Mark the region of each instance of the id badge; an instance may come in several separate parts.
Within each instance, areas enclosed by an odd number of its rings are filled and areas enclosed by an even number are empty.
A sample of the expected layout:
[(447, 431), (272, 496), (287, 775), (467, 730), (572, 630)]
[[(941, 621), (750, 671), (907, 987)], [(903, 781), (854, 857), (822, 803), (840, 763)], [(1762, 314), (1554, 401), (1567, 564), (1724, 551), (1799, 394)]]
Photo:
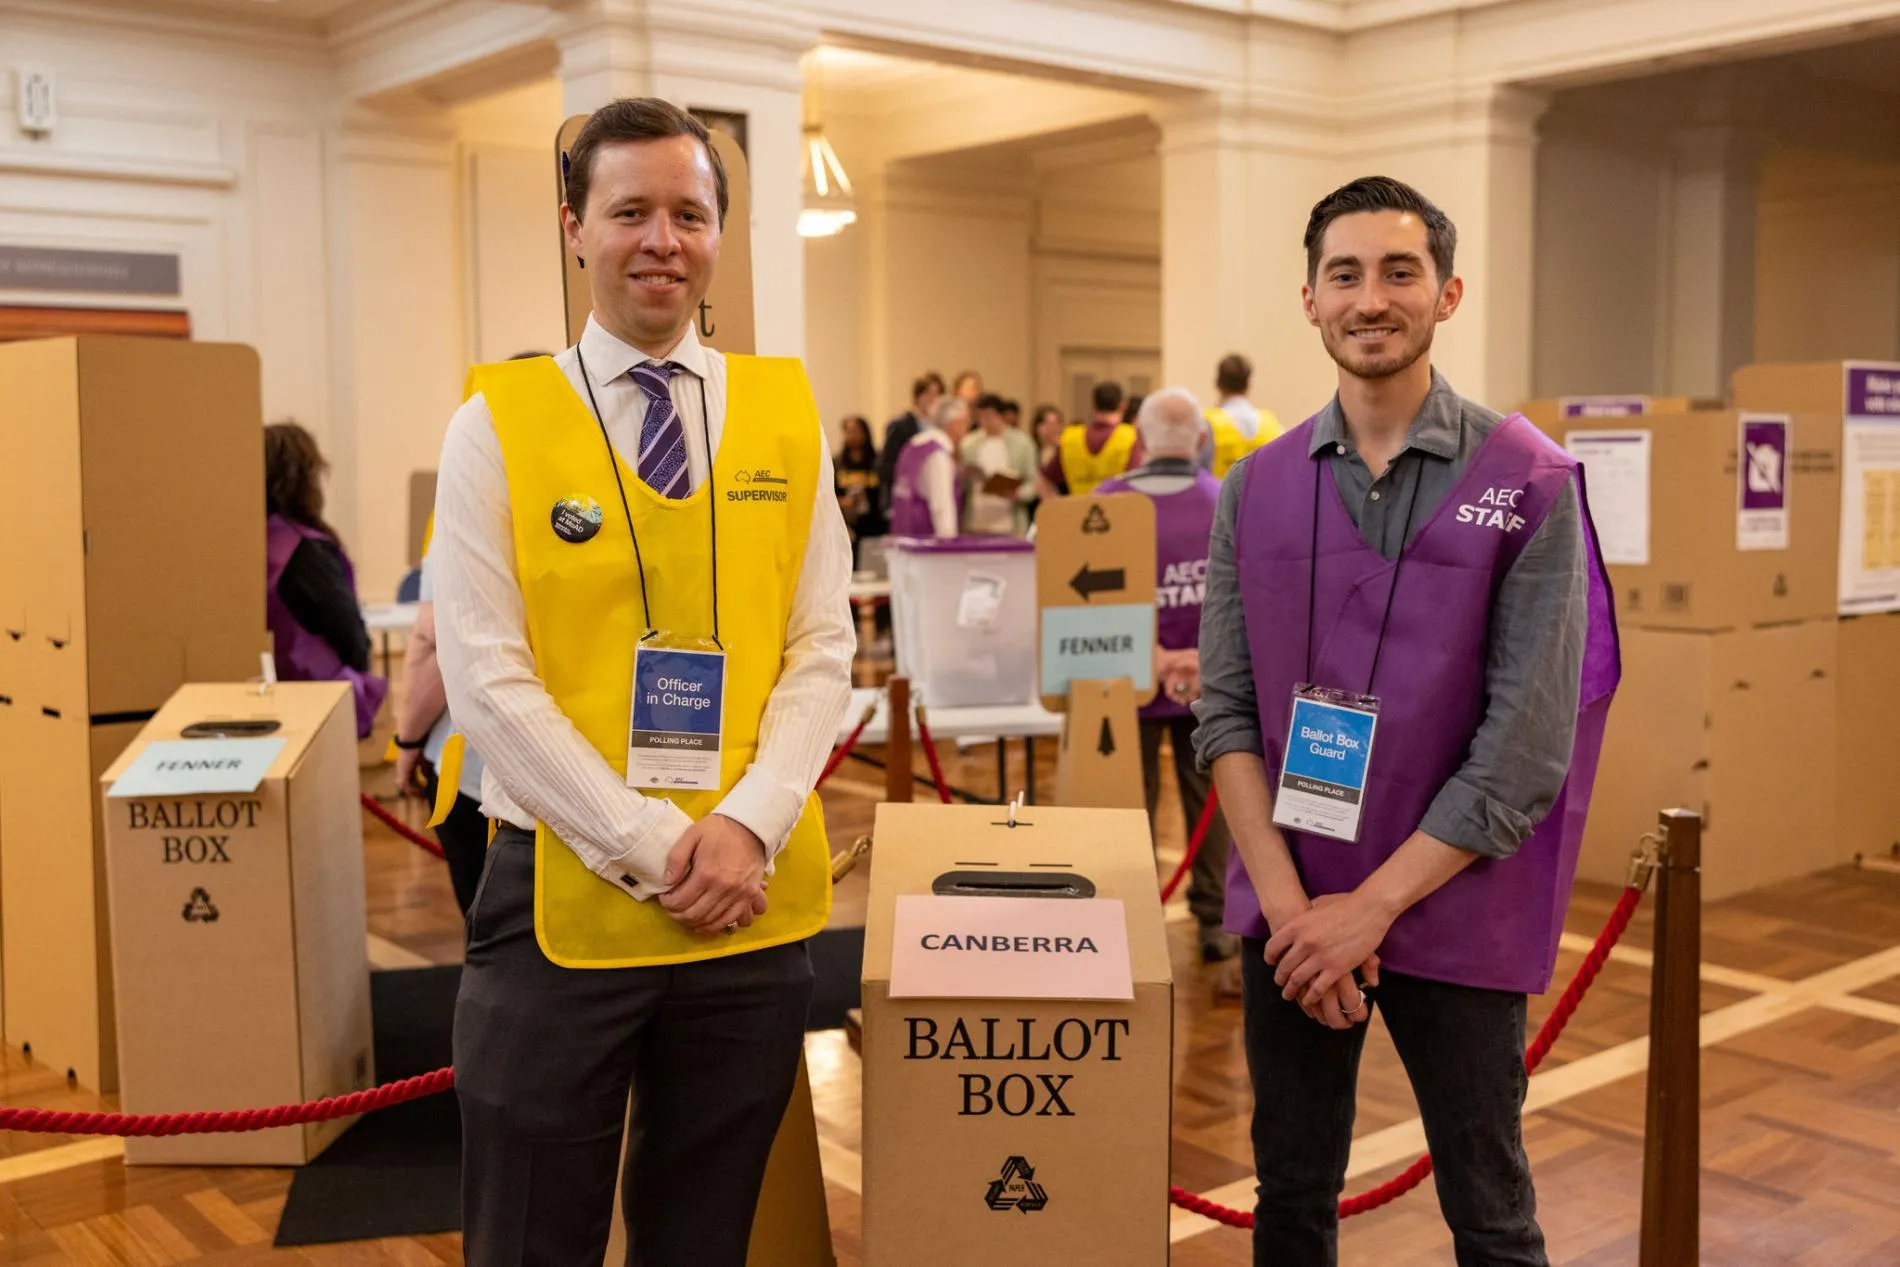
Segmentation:
[(1278, 826), (1347, 843), (1357, 843), (1379, 706), (1377, 698), (1336, 689), (1303, 685), (1295, 689), (1284, 766), (1277, 789), (1273, 820)]
[(726, 653), (708, 644), (683, 645), (661, 641), (643, 643), (635, 652), (630, 734), (625, 777), (629, 787), (675, 791), (720, 790)]

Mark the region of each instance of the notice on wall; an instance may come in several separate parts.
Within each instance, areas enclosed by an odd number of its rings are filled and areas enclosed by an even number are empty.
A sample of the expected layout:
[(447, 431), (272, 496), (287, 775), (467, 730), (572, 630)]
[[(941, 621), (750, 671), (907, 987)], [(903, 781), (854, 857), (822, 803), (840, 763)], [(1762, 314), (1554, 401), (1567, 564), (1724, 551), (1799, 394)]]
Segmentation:
[(1565, 440), (1569, 452), (1583, 465), (1592, 515), (1604, 563), (1612, 565), (1645, 566), (1650, 563), (1650, 501), (1651, 431), (1641, 430), (1572, 431)]
[(1586, 395), (1559, 398), (1560, 416), (1565, 419), (1620, 417), (1639, 416), (1649, 412), (1649, 397), (1640, 395), (1632, 396)]
[(1849, 363), (1845, 366), (1839, 604), (1842, 615), (1900, 610), (1900, 364)]
[(1739, 419), (1737, 479), (1737, 551), (1776, 551), (1789, 549), (1790, 447), (1790, 420), (1787, 416), (1743, 413)]

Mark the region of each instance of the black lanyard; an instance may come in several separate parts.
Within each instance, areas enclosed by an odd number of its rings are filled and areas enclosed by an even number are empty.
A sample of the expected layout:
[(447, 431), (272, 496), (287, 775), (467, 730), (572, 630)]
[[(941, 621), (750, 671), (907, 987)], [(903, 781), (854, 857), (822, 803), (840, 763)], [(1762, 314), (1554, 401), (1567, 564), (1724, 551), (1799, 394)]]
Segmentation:
[[(1331, 461), (1331, 455), (1323, 455), (1325, 460), (1314, 462), (1315, 472), (1309, 559), (1309, 597), (1306, 638), (1306, 683), (1312, 686), (1314, 674), (1313, 646), (1316, 597), (1317, 551), (1321, 477)], [(1422, 480), (1422, 474), (1414, 483), (1403, 526), (1400, 546), (1397, 553), (1364, 695), (1371, 697), (1387, 631), (1397, 585), (1406, 554), (1412, 522)], [(1406, 455), (1402, 451), (1387, 468), (1394, 466)]]
[[(640, 641), (651, 639), (658, 632), (652, 622), (643, 560), (620, 470), (620, 462), (614, 450), (578, 344), (575, 348), (577, 365), (605, 445), (610, 468), (613, 474), (634, 549), (640, 584), (645, 632)], [(717, 554), (716, 487), (713, 482), (712, 464), (714, 452), (710, 437), (709, 415), (704, 378), (696, 374), (700, 390), (702, 409), (702, 432), (705, 440), (708, 469), (707, 476), (711, 551), (712, 617), (712, 641), (724, 652), (719, 630)]]

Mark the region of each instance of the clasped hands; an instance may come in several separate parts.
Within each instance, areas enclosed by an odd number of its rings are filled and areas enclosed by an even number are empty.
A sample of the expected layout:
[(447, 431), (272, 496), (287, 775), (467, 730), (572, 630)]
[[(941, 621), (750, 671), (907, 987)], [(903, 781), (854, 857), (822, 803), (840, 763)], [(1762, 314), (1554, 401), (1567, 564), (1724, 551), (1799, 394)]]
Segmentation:
[(1198, 699), (1201, 693), (1198, 648), (1171, 650), (1157, 647), (1155, 651), (1155, 677), (1162, 692), (1177, 703), (1186, 704)]
[(688, 827), (669, 853), (663, 877), (668, 889), (656, 899), (673, 918), (690, 931), (706, 935), (722, 935), (747, 926), (766, 911), (766, 848), (758, 836), (735, 820), (715, 812)]
[(1370, 1007), (1353, 975), (1356, 968), (1366, 986), (1377, 986), (1380, 960), (1375, 951), (1390, 927), (1391, 919), (1359, 892), (1322, 895), (1313, 899), (1307, 909), (1275, 928), (1265, 948), (1265, 960), (1276, 967), (1275, 978), (1286, 1000), (1296, 1001), (1309, 1016), (1331, 1028), (1343, 1030), (1370, 1019)]

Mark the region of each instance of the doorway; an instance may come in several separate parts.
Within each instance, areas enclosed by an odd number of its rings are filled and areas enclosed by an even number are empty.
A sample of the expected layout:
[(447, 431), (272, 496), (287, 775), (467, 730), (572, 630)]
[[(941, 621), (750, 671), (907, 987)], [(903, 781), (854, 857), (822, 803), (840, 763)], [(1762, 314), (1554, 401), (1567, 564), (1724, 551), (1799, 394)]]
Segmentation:
[(1148, 395), (1160, 378), (1161, 355), (1159, 349), (1112, 349), (1064, 347), (1058, 355), (1064, 394), (1063, 406), (1070, 420), (1086, 420), (1093, 415), (1092, 394), (1098, 382), (1113, 381), (1122, 385), (1125, 399)]

